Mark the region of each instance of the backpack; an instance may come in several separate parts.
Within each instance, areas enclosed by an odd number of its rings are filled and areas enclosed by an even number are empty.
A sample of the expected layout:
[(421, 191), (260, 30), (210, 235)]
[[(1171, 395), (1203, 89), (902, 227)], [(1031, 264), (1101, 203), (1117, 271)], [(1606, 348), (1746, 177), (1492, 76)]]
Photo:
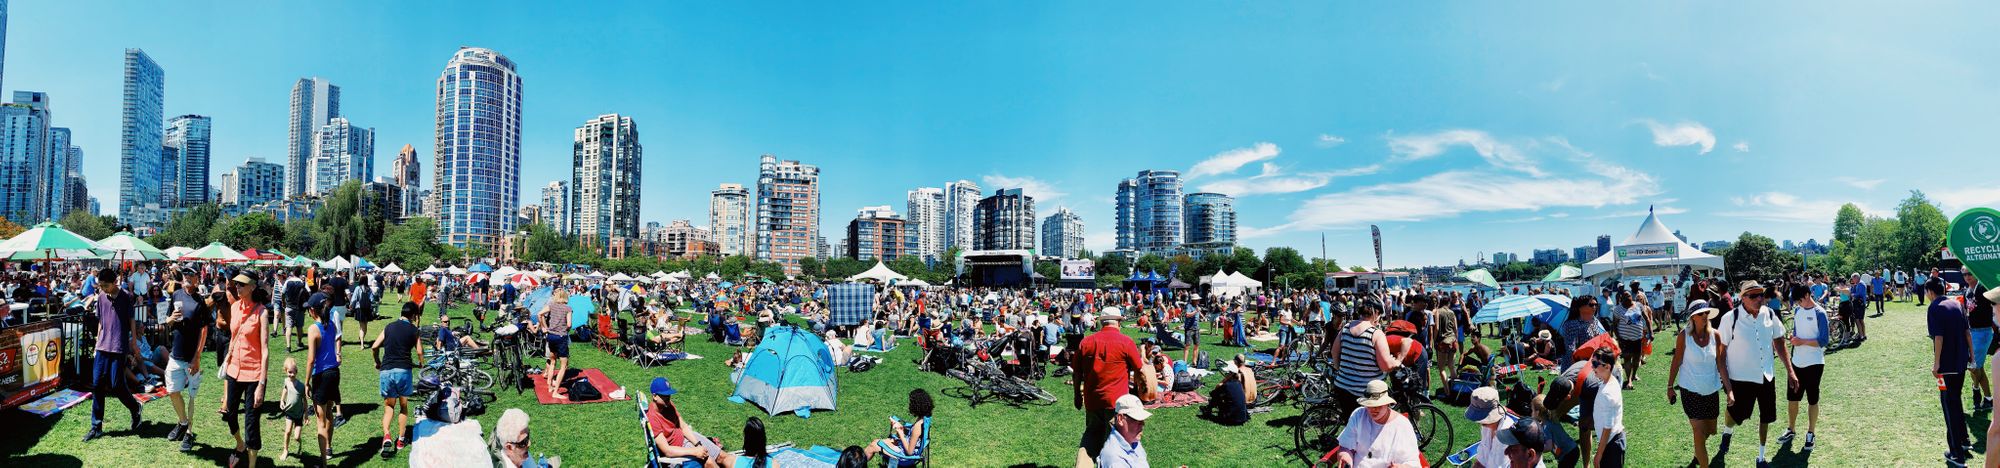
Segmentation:
[(424, 413), (426, 418), (433, 420), (450, 424), (459, 422), (463, 419), (465, 412), (465, 404), (454, 387), (445, 386), (440, 388), (429, 396), (424, 406)]
[(586, 379), (579, 378), (573, 381), (569, 385), (569, 400), (582, 402), (585, 401), (594, 401), (602, 399), (603, 395)]

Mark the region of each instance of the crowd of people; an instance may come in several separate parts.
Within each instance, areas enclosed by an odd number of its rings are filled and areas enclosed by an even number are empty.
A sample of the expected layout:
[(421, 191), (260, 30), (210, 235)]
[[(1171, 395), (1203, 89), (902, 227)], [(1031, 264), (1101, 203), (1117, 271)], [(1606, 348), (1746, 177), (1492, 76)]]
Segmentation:
[[(1691, 465), (1708, 467), (1710, 437), (1727, 453), (1736, 429), (1756, 418), (1758, 461), (1766, 463), (1780, 389), (1788, 402), (1780, 446), (1799, 438), (1798, 413), (1807, 413), (1800, 451), (1811, 452), (1819, 442), (1820, 398), (1828, 349), (1866, 342), (1865, 317), (1899, 294), (1929, 306), (1928, 321), (1947, 432), (1948, 460), (1962, 465), (1971, 457), (1962, 394), (1967, 375), (1973, 377), (1973, 409), (1991, 408), (1992, 385), (1984, 368), (1992, 349), (1994, 295), (1973, 283), (1965, 295), (1948, 297), (1941, 273), (1882, 271), (1841, 278), (1798, 274), (1761, 282), (1689, 278), (1615, 284), (1588, 291), (1528, 286), (1499, 291), (1461, 292), (1416, 288), (1389, 292), (1299, 291), (1204, 296), (1188, 290), (1106, 291), (963, 288), (885, 288), (860, 321), (834, 312), (825, 287), (796, 281), (723, 287), (714, 281), (640, 291), (558, 281), (530, 322), (544, 344), (541, 376), (560, 399), (573, 340), (587, 340), (596, 328), (570, 322), (567, 295), (588, 295), (650, 343), (677, 343), (699, 332), (721, 341), (733, 329), (751, 347), (759, 331), (796, 317), (824, 339), (841, 365), (855, 362), (854, 348), (887, 349), (906, 338), (925, 348), (925, 367), (956, 365), (940, 349), (996, 346), (1012, 356), (1007, 373), (1036, 381), (1046, 375), (1064, 378), (1084, 422), (1075, 454), (1078, 466), (1148, 466), (1142, 437), (1151, 405), (1169, 393), (1194, 391), (1213, 378), (1201, 416), (1222, 425), (1244, 425), (1259, 409), (1258, 371), (1279, 362), (1308, 361), (1323, 366), (1347, 423), (1327, 461), (1354, 466), (1413, 465), (1421, 455), (1409, 418), (1395, 409), (1391, 387), (1404, 372), (1439, 396), (1455, 396), (1481, 434), (1474, 466), (1540, 466), (1546, 456), (1558, 466), (1623, 466), (1626, 452), (1625, 399), (1653, 355), (1654, 338), (1668, 332), (1666, 402), (1680, 406), (1690, 425)], [(104, 400), (120, 400), (137, 428), (142, 408), (127, 389), (156, 385), (166, 388), (178, 421), (166, 437), (187, 452), (197, 444), (192, 422), (204, 372), (213, 369), (222, 384), (219, 413), (230, 429), (231, 465), (253, 465), (262, 446), (260, 419), (283, 419), (281, 460), (293, 455), (293, 443), (315, 463), (329, 460), (333, 431), (348, 421), (341, 412), (344, 348), (368, 349), (382, 401), (381, 454), (389, 458), (410, 443), (415, 372), (425, 351), (485, 347), (476, 338), (454, 334), (447, 306), (471, 303), (478, 323), (520, 307), (526, 286), (415, 275), (156, 263), (93, 270), (70, 264), (46, 264), (8, 277), (7, 300), (63, 301), (86, 310), (94, 342), (88, 385), (94, 390), (86, 442), (104, 436)], [(660, 456), (685, 458), (687, 466), (757, 466), (766, 462), (760, 420), (747, 420), (741, 457), (696, 431), (672, 402), (677, 391), (663, 377), (653, 382), (646, 422)], [(909, 393), (909, 420), (894, 419), (883, 439), (851, 447), (849, 458), (921, 459), (929, 433), (933, 397), (920, 388)], [(1555, 322), (1474, 323), (1483, 304), (1507, 294), (1556, 295), (1568, 300), (1568, 318)], [(535, 466), (542, 459), (526, 455), (526, 413), (507, 411), (488, 448), (504, 466)], [(272, 346), (300, 354), (282, 359), (276, 411), (260, 414)], [(378, 313), (384, 291), (408, 298), (394, 318)], [(1506, 376), (1547, 371), (1541, 384)], [(1833, 342), (1835, 326), (1852, 331), (1846, 344)], [(1265, 354), (1251, 342), (1277, 342)], [(701, 332), (684, 326), (703, 315)]]

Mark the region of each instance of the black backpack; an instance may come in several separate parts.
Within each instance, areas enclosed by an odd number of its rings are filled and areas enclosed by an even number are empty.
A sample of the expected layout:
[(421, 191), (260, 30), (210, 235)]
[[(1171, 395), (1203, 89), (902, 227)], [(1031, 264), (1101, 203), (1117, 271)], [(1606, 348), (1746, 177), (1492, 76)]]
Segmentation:
[(585, 378), (579, 378), (569, 383), (569, 390), (568, 399), (572, 401), (594, 401), (602, 399), (603, 395)]

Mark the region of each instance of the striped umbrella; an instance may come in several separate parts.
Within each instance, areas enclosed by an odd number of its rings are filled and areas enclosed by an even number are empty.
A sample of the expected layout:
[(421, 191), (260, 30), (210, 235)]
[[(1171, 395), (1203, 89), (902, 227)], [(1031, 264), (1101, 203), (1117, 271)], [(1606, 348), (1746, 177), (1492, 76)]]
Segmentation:
[(98, 241), (100, 248), (107, 251), (108, 259), (115, 260), (164, 260), (171, 258), (159, 249), (128, 232), (120, 232), (109, 237)]
[(1550, 304), (1533, 296), (1521, 295), (1509, 295), (1500, 297), (1488, 302), (1477, 311), (1471, 321), (1476, 324), (1495, 323), (1504, 321), (1535, 316), (1552, 311)]

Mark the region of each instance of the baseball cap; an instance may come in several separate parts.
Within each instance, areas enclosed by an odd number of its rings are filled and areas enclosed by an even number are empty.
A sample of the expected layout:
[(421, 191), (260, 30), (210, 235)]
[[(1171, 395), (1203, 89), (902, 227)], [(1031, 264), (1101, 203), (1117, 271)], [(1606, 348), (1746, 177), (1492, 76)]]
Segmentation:
[(1496, 440), (1505, 445), (1511, 446), (1518, 445), (1524, 445), (1540, 450), (1545, 446), (1542, 423), (1531, 419), (1521, 421), (1510, 428), (1496, 433)]
[(671, 396), (677, 393), (677, 390), (673, 388), (665, 377), (656, 377), (651, 383), (651, 392), (656, 395), (667, 396)]
[(1128, 394), (1118, 398), (1115, 402), (1114, 407), (1116, 414), (1123, 415), (1139, 421), (1144, 421), (1151, 416), (1151, 412), (1145, 408), (1140, 399), (1134, 395)]

